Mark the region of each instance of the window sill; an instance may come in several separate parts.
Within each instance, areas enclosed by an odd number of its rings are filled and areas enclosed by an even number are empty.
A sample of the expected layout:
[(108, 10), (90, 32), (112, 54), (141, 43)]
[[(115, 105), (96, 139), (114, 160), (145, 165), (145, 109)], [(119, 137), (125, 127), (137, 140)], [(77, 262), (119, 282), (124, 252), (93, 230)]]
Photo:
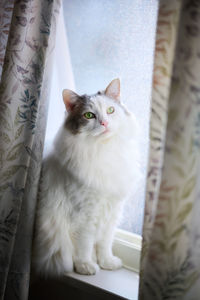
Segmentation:
[(138, 299), (138, 294), (139, 278), (138, 274), (129, 270), (123, 268), (119, 270), (113, 271), (100, 270), (96, 275), (90, 276), (84, 275), (80, 275), (76, 273), (70, 273), (67, 277), (63, 277), (62, 280), (74, 287), (81, 290), (92, 293), (93, 295), (97, 295), (103, 299), (111, 299), (115, 300), (120, 299), (127, 299), (134, 300)]

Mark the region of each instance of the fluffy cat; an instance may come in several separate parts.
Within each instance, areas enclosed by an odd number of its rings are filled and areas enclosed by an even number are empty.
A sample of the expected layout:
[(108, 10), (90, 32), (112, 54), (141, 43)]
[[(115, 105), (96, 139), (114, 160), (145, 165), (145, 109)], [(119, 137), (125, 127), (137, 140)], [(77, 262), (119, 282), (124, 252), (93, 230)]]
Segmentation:
[(124, 201), (129, 195), (133, 187), (137, 186), (140, 176), (138, 147), (137, 142), (137, 124), (134, 117), (120, 101), (120, 79), (114, 79), (104, 91), (91, 96), (86, 95), (80, 96), (69, 90), (63, 90), (63, 99), (68, 113), (63, 125), (60, 129), (55, 140), (54, 149), (50, 155), (44, 160), (39, 200), (36, 218), (36, 235), (34, 245), (34, 264), (36, 271), (51, 276), (63, 275), (74, 270), (81, 274), (95, 274), (101, 268), (110, 270), (119, 269), (122, 265), (121, 260), (112, 254), (112, 242), (115, 228), (121, 214)]

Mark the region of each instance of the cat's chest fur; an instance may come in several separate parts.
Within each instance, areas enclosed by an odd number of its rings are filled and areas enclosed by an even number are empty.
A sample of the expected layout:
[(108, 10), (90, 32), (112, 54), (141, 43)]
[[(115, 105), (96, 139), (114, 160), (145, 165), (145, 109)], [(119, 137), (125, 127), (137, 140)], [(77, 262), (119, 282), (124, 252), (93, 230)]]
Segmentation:
[(136, 182), (138, 173), (137, 162), (137, 147), (133, 139), (129, 139), (120, 135), (106, 140), (106, 139), (97, 143), (93, 143), (93, 141), (88, 139), (87, 144), (83, 138), (76, 139), (72, 136), (70, 136), (64, 141), (63, 141), (60, 149), (65, 149), (61, 154), (58, 150), (59, 157), (63, 156), (63, 165), (67, 172), (73, 174), (74, 178), (86, 187), (91, 190), (98, 192), (99, 194), (110, 195), (121, 198), (126, 196), (131, 189), (131, 185)]

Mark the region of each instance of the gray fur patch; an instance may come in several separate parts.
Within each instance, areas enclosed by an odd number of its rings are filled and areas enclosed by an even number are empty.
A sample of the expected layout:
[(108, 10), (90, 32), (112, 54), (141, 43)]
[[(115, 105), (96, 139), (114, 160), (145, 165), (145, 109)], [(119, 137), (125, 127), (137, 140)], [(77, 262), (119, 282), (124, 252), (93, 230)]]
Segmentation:
[(87, 124), (87, 120), (83, 117), (83, 113), (88, 105), (89, 104), (88, 102), (89, 100), (87, 96), (86, 95), (82, 95), (84, 96), (77, 97), (75, 104), (72, 110), (67, 117), (65, 124), (65, 127), (69, 130), (74, 134), (76, 134), (80, 132), (81, 127), (85, 126)]
[(83, 115), (86, 111), (90, 111), (95, 113), (96, 116), (96, 110), (94, 105), (90, 99), (92, 97), (96, 96), (97, 94), (90, 96), (86, 95), (78, 96), (75, 102), (72, 110), (68, 115), (65, 123), (65, 127), (69, 130), (74, 134), (77, 134), (81, 132), (81, 128), (83, 128), (88, 122), (88, 121)]

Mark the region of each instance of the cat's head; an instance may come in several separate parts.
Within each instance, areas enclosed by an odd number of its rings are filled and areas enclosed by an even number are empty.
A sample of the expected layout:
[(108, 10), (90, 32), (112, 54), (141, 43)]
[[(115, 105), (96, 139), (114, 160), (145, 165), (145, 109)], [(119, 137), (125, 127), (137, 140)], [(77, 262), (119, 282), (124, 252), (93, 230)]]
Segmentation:
[(67, 89), (63, 91), (63, 98), (68, 114), (65, 124), (65, 126), (71, 133), (75, 134), (82, 134), (86, 136), (101, 137), (107, 137), (116, 134), (120, 126), (124, 121), (125, 116), (127, 112), (126, 111), (123, 106), (120, 102), (120, 83), (119, 79), (114, 79), (107, 87), (105, 91), (99, 92), (93, 96), (85, 95), (80, 96), (72, 91)]

